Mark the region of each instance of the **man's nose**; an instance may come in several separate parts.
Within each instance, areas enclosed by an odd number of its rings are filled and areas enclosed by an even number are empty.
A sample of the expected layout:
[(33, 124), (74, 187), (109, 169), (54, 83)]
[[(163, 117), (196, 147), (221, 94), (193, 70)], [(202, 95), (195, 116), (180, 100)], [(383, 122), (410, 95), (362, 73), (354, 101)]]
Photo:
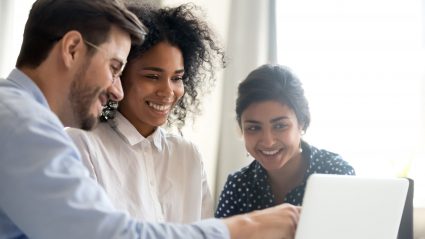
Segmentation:
[(110, 87), (109, 87), (108, 91), (109, 95), (109, 99), (117, 102), (122, 100), (124, 96), (124, 94), (121, 82), (121, 77), (118, 77)]

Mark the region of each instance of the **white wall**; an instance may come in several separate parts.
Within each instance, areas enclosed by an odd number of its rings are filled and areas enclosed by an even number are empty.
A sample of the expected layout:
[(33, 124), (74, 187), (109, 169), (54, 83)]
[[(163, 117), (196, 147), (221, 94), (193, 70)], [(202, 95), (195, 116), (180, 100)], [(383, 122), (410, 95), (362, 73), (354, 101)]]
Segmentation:
[(0, 78), (6, 77), (13, 68), (14, 68), (19, 51), (22, 41), (22, 37), (25, 23), (28, 16), (29, 11), (34, 0), (0, 0), (0, 29), (2, 29), (2, 33), (0, 37)]

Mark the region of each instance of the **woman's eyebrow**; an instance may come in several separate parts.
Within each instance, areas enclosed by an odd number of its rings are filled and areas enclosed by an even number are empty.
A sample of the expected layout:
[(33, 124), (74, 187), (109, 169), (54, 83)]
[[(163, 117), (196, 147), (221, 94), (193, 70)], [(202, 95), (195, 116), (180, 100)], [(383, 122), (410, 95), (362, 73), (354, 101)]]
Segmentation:
[(289, 119), (289, 117), (285, 116), (281, 116), (274, 118), (270, 120), (270, 123), (274, 123), (281, 120), (285, 119)]
[(163, 72), (165, 71), (161, 68), (157, 67), (143, 67), (142, 70), (149, 70), (154, 71)]
[[(165, 70), (161, 68), (157, 67), (143, 67), (142, 70), (148, 70), (160, 72), (164, 72)], [(176, 74), (183, 73), (184, 73), (184, 69), (180, 69), (175, 71)]]

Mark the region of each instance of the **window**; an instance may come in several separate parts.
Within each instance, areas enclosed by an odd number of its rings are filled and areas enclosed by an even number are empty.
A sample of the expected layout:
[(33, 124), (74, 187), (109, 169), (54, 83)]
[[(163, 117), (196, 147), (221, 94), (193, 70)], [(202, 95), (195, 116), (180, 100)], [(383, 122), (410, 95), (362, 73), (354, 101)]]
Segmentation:
[(8, 76), (8, 75), (15, 65), (16, 61), (22, 42), (25, 23), (28, 17), (29, 11), (34, 0), (23, 0), (19, 1), (7, 0), (1, 0), (0, 5), (0, 29), (2, 29), (2, 35), (0, 38), (0, 78), (4, 78)]
[(312, 145), (332, 151), (341, 155), (354, 166), (358, 175), (397, 176), (408, 176), (415, 179), (415, 206), (425, 206), (425, 150), (425, 125), (424, 40), (423, 9), (421, 1), (385, 0), (320, 0), (277, 0), (277, 27), (278, 59), (279, 63), (290, 67), (303, 83), (310, 106), (312, 122), (304, 138)]

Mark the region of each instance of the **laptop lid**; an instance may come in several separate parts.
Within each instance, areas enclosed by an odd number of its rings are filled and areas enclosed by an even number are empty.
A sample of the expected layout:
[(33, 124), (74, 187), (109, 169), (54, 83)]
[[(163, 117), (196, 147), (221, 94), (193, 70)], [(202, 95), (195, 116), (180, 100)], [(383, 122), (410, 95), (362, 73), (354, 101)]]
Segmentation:
[(408, 190), (402, 215), (397, 239), (412, 239), (414, 238), (413, 233), (413, 209), (414, 187), (414, 180), (409, 178), (405, 178), (409, 181), (409, 185)]
[(313, 174), (308, 179), (299, 222), (295, 239), (396, 239), (404, 206), (409, 184), (408, 180), (403, 178), (372, 178), (356, 176), (340, 175)]

